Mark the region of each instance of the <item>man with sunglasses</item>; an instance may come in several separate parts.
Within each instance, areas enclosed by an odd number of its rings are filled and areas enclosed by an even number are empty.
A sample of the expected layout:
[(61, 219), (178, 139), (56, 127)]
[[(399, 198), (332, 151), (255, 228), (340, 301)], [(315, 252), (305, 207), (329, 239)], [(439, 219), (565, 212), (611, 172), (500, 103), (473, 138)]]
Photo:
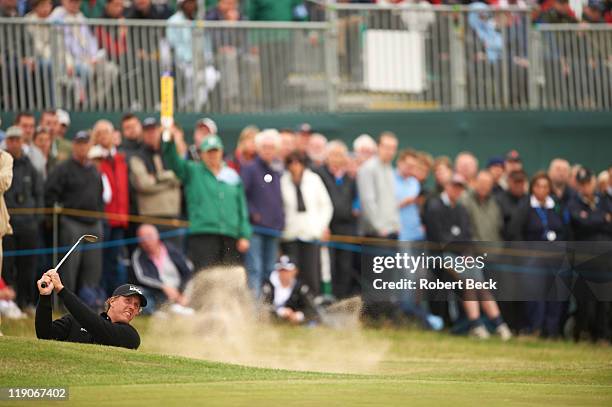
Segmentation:
[[(147, 303), (146, 297), (142, 293), (142, 289), (136, 285), (127, 284), (120, 286), (114, 291), (112, 296), (105, 301), (106, 312), (98, 314), (86, 305), (72, 292), (63, 285), (56, 270), (52, 269), (45, 273), (37, 283), (40, 295), (40, 299), (36, 311), (35, 325), (38, 338), (81, 343), (89, 343), (137, 349), (140, 344), (140, 338), (138, 332), (129, 324), (133, 319)], [(52, 319), (52, 292), (56, 293), (70, 313), (54, 321)], [(42, 287), (42, 282), (46, 283), (46, 287)]]

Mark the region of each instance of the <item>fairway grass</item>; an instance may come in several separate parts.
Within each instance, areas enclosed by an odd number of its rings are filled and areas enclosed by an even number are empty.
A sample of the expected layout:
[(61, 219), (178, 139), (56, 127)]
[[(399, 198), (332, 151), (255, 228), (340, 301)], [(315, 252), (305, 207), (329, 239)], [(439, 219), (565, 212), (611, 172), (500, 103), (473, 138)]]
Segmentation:
[[(70, 402), (0, 402), (0, 405), (157, 406), (257, 406), (298, 405), (303, 406), (404, 405), (427, 406), (450, 405), (456, 406), (495, 405), (612, 406), (612, 350), (608, 347), (528, 339), (514, 340), (509, 343), (494, 340), (483, 342), (442, 334), (410, 330), (363, 330), (364, 338), (389, 341), (389, 348), (382, 360), (370, 369), (349, 374), (326, 373), (249, 367), (154, 353), (156, 344), (144, 342), (141, 350), (135, 351), (97, 346), (34, 340), (26, 321), (2, 326), (5, 334), (22, 336), (7, 336), (0, 338), (0, 387), (19, 386), (67, 386), (70, 390)], [(297, 328), (284, 330), (283, 334), (287, 341), (302, 342), (305, 347), (315, 338), (325, 335), (332, 338), (343, 333), (326, 330)]]

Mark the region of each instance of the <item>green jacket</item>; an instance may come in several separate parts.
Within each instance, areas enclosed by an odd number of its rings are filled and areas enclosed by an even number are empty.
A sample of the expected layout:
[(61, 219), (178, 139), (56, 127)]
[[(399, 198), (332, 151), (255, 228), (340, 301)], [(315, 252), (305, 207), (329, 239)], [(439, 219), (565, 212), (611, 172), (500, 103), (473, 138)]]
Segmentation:
[(174, 142), (162, 143), (162, 156), (168, 168), (173, 170), (184, 186), (190, 226), (190, 233), (197, 233), (218, 234), (235, 238), (250, 238), (252, 232), (248, 216), (248, 212), (244, 190), (240, 177), (235, 171), (225, 165), (217, 177), (201, 162), (188, 161), (178, 156)]

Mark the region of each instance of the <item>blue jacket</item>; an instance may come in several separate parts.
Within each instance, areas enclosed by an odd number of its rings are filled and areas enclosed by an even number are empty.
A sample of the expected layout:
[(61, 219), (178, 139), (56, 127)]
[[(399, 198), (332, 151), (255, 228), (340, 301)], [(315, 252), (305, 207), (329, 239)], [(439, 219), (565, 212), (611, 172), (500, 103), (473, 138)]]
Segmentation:
[[(285, 219), (284, 214), (280, 180), (282, 174), (274, 170), (257, 156), (252, 162), (241, 168), (241, 175), (247, 200), (250, 220), (251, 224), (279, 231), (284, 230)], [(270, 174), (271, 178), (265, 176)]]
[[(134, 273), (138, 283), (150, 289), (157, 290), (161, 290), (162, 284), (157, 268), (148, 255), (139, 248), (132, 253), (132, 265)], [(177, 269), (181, 277), (181, 283), (179, 289), (182, 293), (193, 273), (193, 267), (183, 254), (176, 249), (171, 243), (164, 243), (171, 260)]]

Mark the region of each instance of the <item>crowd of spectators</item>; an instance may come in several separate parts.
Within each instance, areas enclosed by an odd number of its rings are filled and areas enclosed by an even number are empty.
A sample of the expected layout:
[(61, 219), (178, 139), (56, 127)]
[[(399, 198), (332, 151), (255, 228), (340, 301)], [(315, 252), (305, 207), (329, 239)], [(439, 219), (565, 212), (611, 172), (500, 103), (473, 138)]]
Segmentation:
[[(0, 5), (0, 17), (25, 17), (35, 20), (58, 14), (56, 8), (61, 10), (74, 8), (81, 13), (83, 18), (113, 18), (167, 20), (181, 10), (186, 2), (192, 13), (197, 11), (196, 0), (94, 0), (90, 1), (76, 0), (1, 0)], [(322, 11), (327, 0), (314, 1), (294, 0), (204, 0), (205, 9), (199, 15), (208, 20), (303, 21), (320, 19), (323, 15)], [(534, 8), (533, 20), (537, 22), (556, 23), (574, 23), (580, 21), (592, 23), (612, 23), (612, 1), (608, 0), (491, 0), (479, 2), (493, 6), (517, 6)], [(391, 4), (409, 4), (428, 3), (432, 5), (468, 5), (479, 1), (467, 0), (339, 0), (336, 3), (351, 4), (377, 4), (383, 6)]]
[[(53, 231), (58, 228), (59, 247), (71, 246), (82, 234), (100, 235), (103, 247), (77, 251), (61, 268), (63, 283), (92, 306), (98, 306), (119, 285), (129, 281), (144, 286), (150, 299), (149, 311), (166, 302), (182, 313), (189, 309), (184, 290), (193, 274), (219, 264), (244, 264), (254, 297), (268, 299), (277, 307), (276, 314), (294, 322), (305, 317), (288, 311), (278, 298), (311, 304), (312, 299), (325, 297), (339, 300), (361, 294), (360, 255), (353, 247), (368, 240), (448, 243), (458, 241), (612, 241), (612, 166), (597, 175), (590, 169), (561, 158), (552, 160), (546, 172), (526, 174), (519, 152), (514, 150), (501, 157), (491, 157), (483, 167), (471, 152), (462, 152), (453, 159), (410, 149), (398, 150), (398, 138), (393, 132), (382, 132), (376, 140), (365, 133), (357, 137), (350, 148), (342, 140), (330, 140), (304, 123), (294, 129), (259, 129), (250, 125), (242, 131), (235, 149), (231, 152), (222, 139), (223, 132), (210, 117), (196, 121), (191, 145), (178, 125), (165, 132), (153, 116), (142, 120), (131, 114), (124, 115), (117, 130), (109, 120), (99, 119), (90, 130), (73, 129), (67, 111), (44, 111), (38, 120), (30, 113), (20, 113), (4, 134), (0, 159), (0, 183), (10, 215), (0, 216), (3, 250), (12, 254), (3, 258), (3, 297), (14, 299), (19, 309), (5, 313), (13, 317), (32, 310), (37, 300), (35, 281), (52, 266), (50, 255), (41, 248), (53, 246)], [(489, 334), (484, 322), (489, 321), (492, 330), (507, 340), (513, 332), (559, 337), (571, 316), (576, 327), (572, 333), (577, 340), (586, 330), (593, 340), (610, 340), (612, 318), (610, 303), (578, 296), (571, 301), (561, 301), (497, 302), (485, 289), (460, 302), (459, 311), (451, 312), (450, 301), (415, 297), (392, 312), (381, 311), (387, 318), (397, 311), (419, 320), (432, 330), (466, 321), (470, 334), (485, 339)], [(51, 216), (32, 209), (64, 207), (55, 227)], [(482, 279), (482, 269), (469, 272), (474, 279)], [(445, 270), (430, 270), (447, 279)], [(372, 318), (382, 315), (373, 307)]]

